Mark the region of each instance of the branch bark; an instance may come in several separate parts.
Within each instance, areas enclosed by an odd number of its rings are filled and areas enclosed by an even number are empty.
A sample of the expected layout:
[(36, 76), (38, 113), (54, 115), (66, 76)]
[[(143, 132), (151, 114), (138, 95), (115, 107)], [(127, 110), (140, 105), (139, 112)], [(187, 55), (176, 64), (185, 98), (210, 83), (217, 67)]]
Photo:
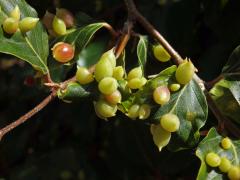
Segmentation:
[(29, 112), (22, 116), (18, 119), (5, 127), (0, 130), (0, 142), (1, 140), (5, 134), (6, 134), (12, 130), (25, 122), (33, 116), (40, 111), (52, 101), (56, 96), (56, 91), (53, 91), (50, 95), (46, 97), (43, 101), (31, 110)]
[(171, 56), (175, 62), (175, 64), (179, 64), (183, 61), (182, 57), (178, 54), (178, 52), (174, 50), (174, 49), (168, 42), (155, 28), (146, 18), (142, 15), (141, 14), (137, 9), (133, 1), (134, 0), (125, 0), (125, 1), (128, 11), (130, 11), (129, 15), (130, 14), (136, 18), (133, 19), (135, 19), (145, 28), (147, 32), (159, 42), (168, 52)]

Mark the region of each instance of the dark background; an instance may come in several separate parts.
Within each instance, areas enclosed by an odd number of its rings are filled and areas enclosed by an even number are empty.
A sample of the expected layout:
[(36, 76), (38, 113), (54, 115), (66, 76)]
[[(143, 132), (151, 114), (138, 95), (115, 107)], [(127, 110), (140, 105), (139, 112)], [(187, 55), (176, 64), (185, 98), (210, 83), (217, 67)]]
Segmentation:
[[(195, 179), (200, 163), (194, 154), (195, 149), (182, 151), (175, 153), (168, 152), (165, 148), (160, 154), (153, 143), (149, 131), (149, 127), (141, 123), (124, 118), (121, 114), (107, 123), (95, 117), (92, 101), (86, 99), (79, 102), (69, 104), (56, 100), (26, 123), (5, 136), (0, 143), (0, 178), (7, 179), (66, 179), (93, 180), (97, 179), (124, 180), (141, 180), (178, 179)], [(190, 57), (198, 68), (200, 77), (207, 81), (216, 77), (220, 72), (234, 48), (240, 44), (240, 0), (207, 0), (203, 1), (195, 0), (166, 0), (163, 6), (159, 0), (138, 0), (136, 4), (144, 16), (162, 33), (182, 56)], [(31, 77), (35, 74), (30, 66), (24, 63), (16, 63), (13, 57), (1, 55), (0, 64), (0, 126), (3, 127), (32, 108), (42, 100), (48, 94), (46, 90), (32, 83)], [(117, 0), (94, 0), (90, 1), (74, 0), (55, 2), (48, 0), (27, 0), (38, 11), (41, 18), (47, 9), (54, 13), (55, 5), (59, 5), (70, 10), (75, 14), (80, 10), (97, 19), (104, 19), (118, 29), (122, 26), (126, 16), (123, 1)], [(158, 68), (156, 63), (151, 63), (148, 71), (149, 75)], [(207, 126), (212, 126), (216, 121), (210, 112)], [(137, 25), (135, 30), (145, 35), (143, 29)]]

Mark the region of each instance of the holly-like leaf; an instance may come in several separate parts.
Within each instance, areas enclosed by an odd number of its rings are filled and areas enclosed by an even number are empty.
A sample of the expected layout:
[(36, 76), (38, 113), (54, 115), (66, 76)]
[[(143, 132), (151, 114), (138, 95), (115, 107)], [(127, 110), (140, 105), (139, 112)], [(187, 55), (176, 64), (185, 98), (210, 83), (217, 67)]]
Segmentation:
[(59, 90), (58, 93), (58, 98), (61, 99), (66, 102), (70, 102), (74, 100), (80, 99), (86, 97), (90, 95), (90, 93), (84, 89), (81, 85), (75, 82), (72, 82), (67, 85), (66, 89), (62, 90)]
[(211, 180), (218, 180), (227, 179), (227, 177), (226, 173), (222, 173), (219, 169), (210, 167), (206, 164), (205, 159), (206, 155), (210, 152), (214, 152), (218, 154), (220, 157), (224, 157), (228, 158), (233, 165), (240, 165), (240, 140), (236, 141), (232, 141), (232, 145), (230, 149), (226, 150), (223, 149), (220, 144), (223, 137), (218, 134), (215, 128), (211, 128), (207, 136), (200, 142), (196, 151), (196, 155), (201, 161), (201, 166), (198, 173), (197, 179), (200, 180), (204, 179)]
[[(0, 52), (13, 55), (31, 64), (35, 68), (45, 74), (48, 72), (47, 62), (48, 52), (49, 54), (48, 45), (48, 36), (40, 22), (38, 23), (35, 28), (28, 32), (24, 36), (19, 30), (12, 36), (8, 35), (4, 32), (2, 28), (0, 28)], [(9, 13), (13, 10), (16, 5), (18, 5), (21, 12), (21, 18), (28, 17), (38, 17), (36, 11), (31, 7), (23, 0), (0, 0), (1, 11), (0, 14), (0, 23), (1, 25)]]
[(239, 46), (237, 47), (236, 47), (230, 56), (227, 63), (226, 64), (223, 68), (222, 72), (225, 73), (236, 72), (240, 72), (240, 46)]
[(106, 39), (102, 39), (102, 38), (88, 44), (86, 48), (83, 49), (79, 55), (77, 62), (78, 66), (90, 67), (91, 66), (95, 64), (99, 59), (106, 49), (107, 43)]
[(240, 86), (240, 82), (238, 81), (229, 81), (224, 79), (219, 82), (212, 88), (210, 92), (212, 96), (216, 103), (216, 104), (223, 113), (223, 114), (232, 119), (236, 122), (240, 124), (239, 113), (240, 115), (240, 90), (239, 92)]
[(73, 32), (67, 35), (60, 39), (63, 41), (72, 44), (74, 44), (77, 52), (79, 52), (85, 48), (90, 41), (94, 34), (105, 25), (105, 22), (99, 22), (101, 23), (96, 23), (90, 24), (81, 28), (80, 28)]
[(167, 146), (172, 150), (180, 150), (184, 148), (189, 148), (195, 146), (199, 139), (199, 132), (200, 128), (204, 126), (207, 118), (208, 110), (206, 99), (201, 89), (197, 83), (193, 79), (191, 82), (183, 87), (177, 92), (172, 94), (169, 102), (166, 104), (160, 107), (153, 117), (156, 123), (159, 123), (160, 118), (167, 113), (172, 113), (177, 115), (180, 121), (180, 127), (177, 132), (172, 134), (171, 143)]
[(83, 12), (77, 12), (77, 13), (75, 17), (76, 21), (76, 25), (79, 27), (80, 27), (84, 26), (88, 24), (95, 23), (96, 21), (97, 20), (87, 14)]
[(147, 60), (147, 56), (148, 44), (148, 40), (146, 36), (140, 36), (140, 38), (137, 46), (137, 50), (138, 62), (141, 67), (143, 72), (144, 72), (145, 67)]

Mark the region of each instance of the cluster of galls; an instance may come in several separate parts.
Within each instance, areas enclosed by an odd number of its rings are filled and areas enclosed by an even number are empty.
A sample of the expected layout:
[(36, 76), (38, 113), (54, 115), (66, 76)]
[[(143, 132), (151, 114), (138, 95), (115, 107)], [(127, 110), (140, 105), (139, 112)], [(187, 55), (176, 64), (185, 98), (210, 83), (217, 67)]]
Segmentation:
[(21, 14), (20, 10), (18, 6), (14, 6), (16, 7), (11, 11), (3, 22), (2, 27), (5, 33), (6, 32), (8, 34), (14, 34), (18, 29), (23, 33), (25, 33), (33, 29), (36, 25), (39, 20), (39, 18), (27, 17), (25, 17), (21, 19)]
[[(240, 166), (234, 165), (231, 162), (228, 158), (227, 156), (220, 157), (217, 153), (213, 152), (209, 152), (206, 156), (205, 159), (206, 163), (211, 167), (215, 168), (218, 167), (221, 172), (226, 173), (227, 173), (228, 178), (231, 180), (240, 180)], [(231, 146), (233, 146), (231, 140), (227, 137), (222, 139), (220, 147), (222, 147), (223, 150), (229, 150), (230, 148), (234, 148)]]
[[(98, 62), (95, 66), (95, 68), (92, 73), (85, 67), (78, 67), (76, 74), (76, 80), (83, 85), (90, 83), (95, 79), (98, 83), (98, 89), (100, 93), (99, 99), (94, 104), (96, 113), (100, 118), (105, 119), (115, 116), (118, 109), (118, 104), (120, 104), (122, 100), (122, 96), (119, 90), (120, 85), (119, 82), (124, 82), (126, 88), (131, 92), (142, 88), (148, 81), (143, 75), (142, 67), (136, 67), (129, 71), (127, 75), (124, 68), (121, 66), (116, 66), (116, 59), (113, 48), (103, 54)], [(179, 90), (184, 85), (190, 82), (194, 74), (195, 68), (190, 60), (184, 60), (184, 62), (179, 65), (175, 73), (176, 82), (168, 86), (161, 86), (154, 88), (152, 97), (155, 103), (161, 106), (166, 104), (170, 101), (171, 93), (170, 91), (175, 92)], [(170, 139), (172, 132), (176, 132), (180, 126), (180, 121), (177, 115), (172, 112), (164, 114), (160, 119), (160, 125), (152, 125), (151, 130), (152, 134), (156, 131), (159, 135), (159, 137), (154, 139), (155, 144), (163, 146), (167, 145)], [(63, 63), (70, 61), (74, 55), (74, 47), (71, 45), (66, 43), (60, 42), (53, 47), (53, 55), (56, 60)], [(148, 118), (151, 113), (151, 106), (145, 103), (140, 105), (136, 103), (130, 106), (125, 114), (131, 119), (135, 119), (137, 118), (143, 120)], [(158, 45), (153, 48), (154, 55), (159, 60), (165, 62), (171, 58), (164, 48), (160, 45)]]
[[(175, 92), (177, 91), (183, 86), (189, 83), (192, 79), (195, 72), (195, 68), (191, 61), (187, 59), (186, 59), (178, 66), (176, 71), (175, 74), (176, 83), (171, 84), (168, 86), (160, 86), (154, 89), (153, 94), (153, 98), (156, 103), (162, 106), (163, 105), (167, 104), (170, 100), (171, 94), (171, 92)], [(159, 151), (169, 143), (171, 137), (171, 133), (178, 131), (180, 127), (180, 121), (177, 115), (170, 111), (166, 114), (163, 115), (160, 119), (160, 123), (156, 125), (154, 124), (151, 125), (150, 130), (153, 136), (154, 143), (158, 146), (159, 150)], [(153, 47), (153, 53), (156, 59), (160, 61), (161, 62), (166, 62), (168, 61), (172, 58), (164, 48), (164, 47), (160, 45), (156, 45), (154, 46)]]
[(43, 23), (47, 29), (50, 35), (54, 36), (59, 36), (66, 35), (69, 30), (70, 32), (72, 27), (73, 29), (75, 22), (75, 21), (74, 17), (72, 13), (66, 9), (62, 8), (57, 8), (56, 11), (56, 15), (53, 14), (49, 12), (46, 12), (46, 13), (42, 20)]

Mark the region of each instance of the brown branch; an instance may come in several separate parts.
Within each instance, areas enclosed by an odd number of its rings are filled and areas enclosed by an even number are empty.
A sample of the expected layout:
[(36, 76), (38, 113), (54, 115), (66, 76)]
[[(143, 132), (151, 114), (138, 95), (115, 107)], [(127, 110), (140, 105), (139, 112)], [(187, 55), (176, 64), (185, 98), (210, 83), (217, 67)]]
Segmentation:
[(54, 91), (39, 104), (27, 113), (26, 114), (22, 116), (18, 119), (5, 127), (1, 129), (0, 130), (0, 142), (1, 140), (5, 134), (6, 134), (12, 130), (25, 122), (33, 116), (40, 111), (53, 100), (56, 96), (56, 91)]
[(206, 89), (210, 90), (216, 83), (223, 79), (224, 79), (224, 75), (222, 74), (220, 75), (216, 78), (208, 82), (205, 82), (205, 85)]
[(144, 16), (142, 16), (136, 8), (135, 4), (134, 4), (133, 0), (125, 0), (125, 3), (129, 12), (133, 15), (138, 22), (145, 28), (147, 32), (155, 38), (168, 52), (174, 60), (176, 64), (180, 64), (183, 60), (182, 58), (174, 49), (168, 42), (155, 28)]
[(121, 54), (125, 48), (130, 38), (131, 30), (133, 26), (133, 22), (128, 20), (124, 25), (123, 31), (123, 35), (120, 37), (119, 41), (116, 46), (115, 51), (115, 55), (117, 59)]
[(114, 38), (118, 37), (119, 33), (114, 30), (114, 29), (111, 25), (107, 23), (103, 23), (103, 25), (110, 33), (113, 37)]
[[(138, 11), (133, 1), (134, 0), (125, 0), (125, 3), (128, 10), (129, 15), (134, 17), (131, 18), (139, 22), (147, 32), (159, 42), (167, 51), (171, 56), (172, 57), (175, 64), (179, 65), (183, 60), (183, 59), (178, 53), (168, 42), (156, 29), (142, 14)], [(204, 82), (202, 79), (195, 74), (194, 77), (194, 78), (200, 86), (203, 91), (205, 89)]]

